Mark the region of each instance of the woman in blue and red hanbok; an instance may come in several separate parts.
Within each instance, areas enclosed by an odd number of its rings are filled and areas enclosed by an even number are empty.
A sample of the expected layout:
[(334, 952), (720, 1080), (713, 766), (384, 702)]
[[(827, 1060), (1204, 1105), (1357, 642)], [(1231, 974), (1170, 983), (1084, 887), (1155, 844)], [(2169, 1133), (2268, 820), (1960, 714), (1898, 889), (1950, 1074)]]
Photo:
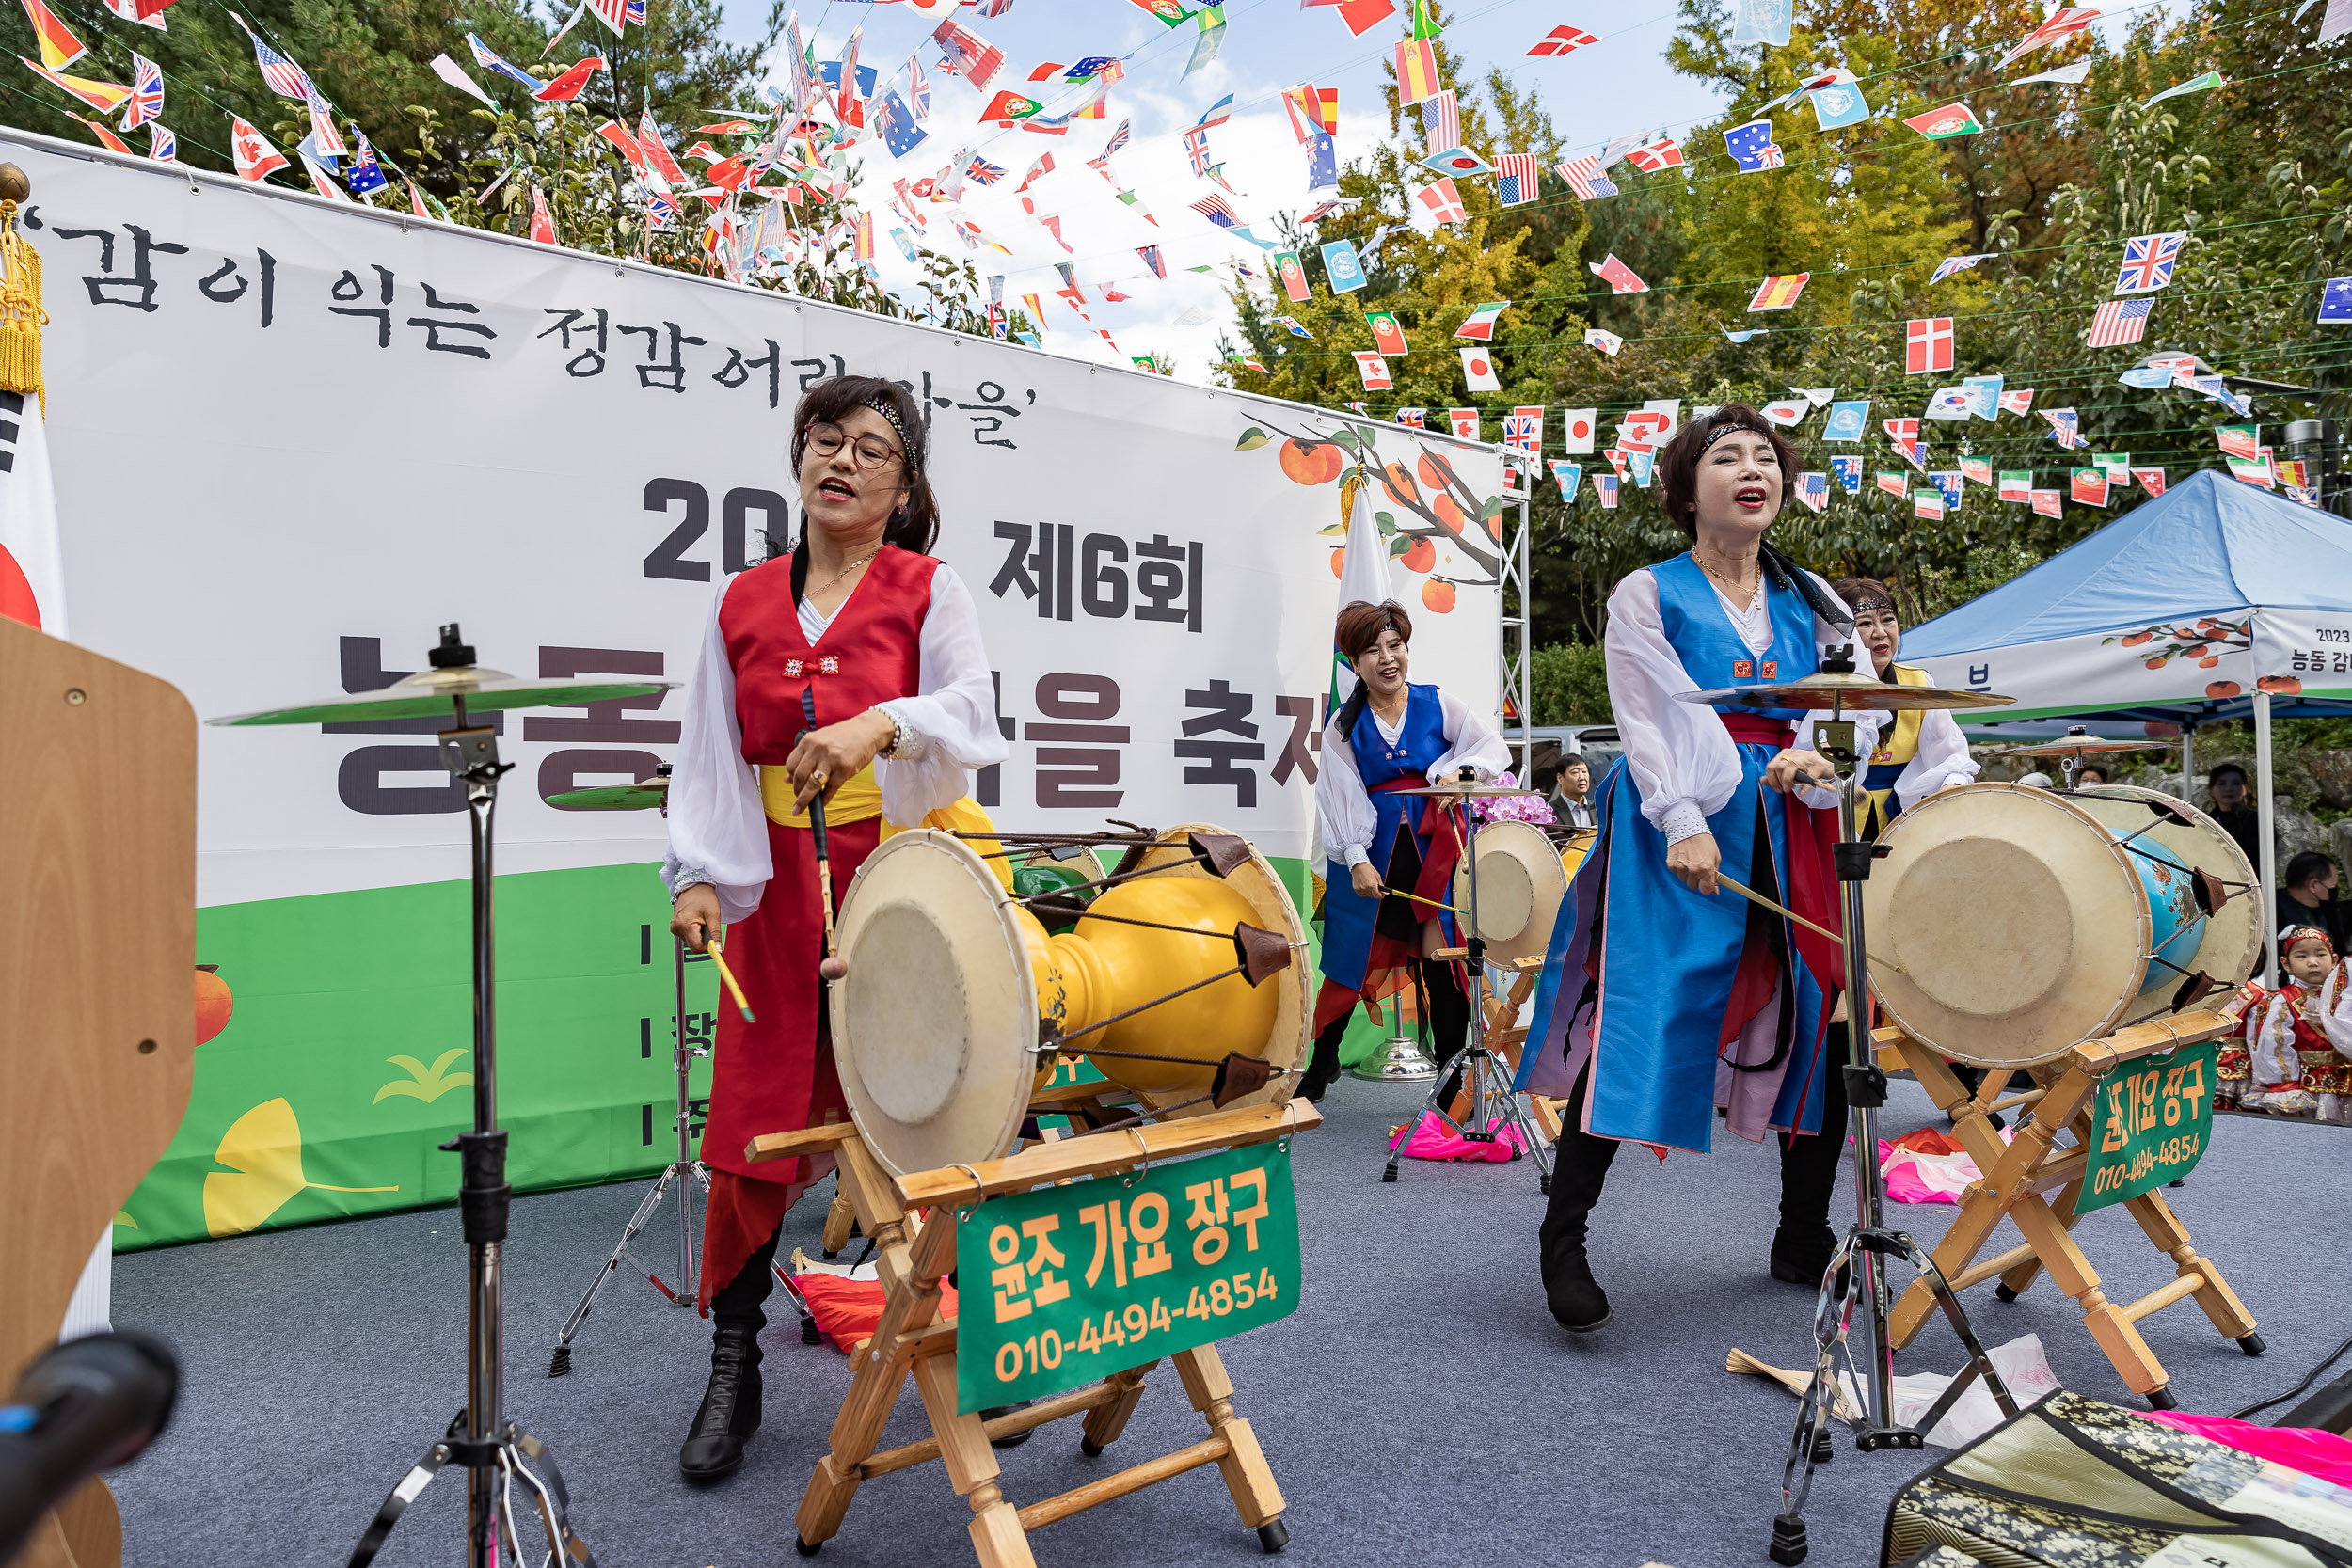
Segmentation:
[(1447, 902), (1463, 839), (1460, 808), (1403, 791), (1457, 778), (1466, 767), (1482, 782), (1507, 767), (1508, 754), (1491, 721), (1436, 687), (1407, 681), (1411, 620), (1401, 604), (1356, 601), (1341, 609), (1334, 645), (1353, 662), (1359, 684), (1327, 726), (1316, 789), (1318, 822), (1326, 854), (1322, 986), (1315, 1011), (1316, 1041), (1299, 1092), (1318, 1102), (1339, 1070), (1340, 1043), (1355, 1003), (1373, 990), (1372, 979), (1403, 969), (1416, 974), (1426, 1007), (1434, 1053), (1441, 1065), (1462, 1049), (1470, 1007), (1459, 966), (1427, 957), (1452, 941), (1451, 922), (1435, 918)]
[(1718, 870), (1834, 932), (1841, 927), (1831, 849), (1836, 839), (1836, 797), (1796, 781), (1833, 772), (1810, 748), (1812, 715), (1784, 708), (1719, 709), (1677, 700), (1697, 689), (1794, 681), (1818, 670), (1822, 647), (1851, 642), (1851, 616), (1826, 585), (1763, 543), (1796, 480), (1795, 450), (1754, 409), (1731, 404), (1682, 427), (1657, 459), (1665, 507), (1693, 542), (1690, 552), (1623, 578), (1609, 599), (1605, 649), (1611, 702), (1625, 753), (1600, 787), (1601, 837), (1572, 880), (1539, 985), (1519, 1086), (1570, 1099), (1541, 1241), (1548, 1305), (1565, 1327), (1583, 1333), (1606, 1324), (1612, 1309), (1586, 1259), (1587, 1222), (1620, 1142), (1706, 1152), (1719, 1111), (1738, 1136), (1782, 1138), (1782, 1219), (1771, 1251), (1773, 1276), (1818, 1286), (1835, 1243), (1826, 1215), (1846, 1122), (1842, 1079), (1825, 1041), (1842, 990), (1836, 945), (1720, 888)]
[(1006, 759), (974, 597), (954, 571), (930, 555), (940, 514), (928, 476), (921, 407), (901, 385), (877, 377), (841, 376), (810, 389), (794, 413), (791, 451), (804, 525), (794, 551), (736, 575), (720, 587), (692, 676), (667, 806), (669, 848), (661, 875), (675, 898), (672, 930), (696, 951), (723, 926), (728, 965), (743, 987), (753, 1018), (719, 1008), (712, 1088), (700, 1154), (710, 1174), (699, 1304), (714, 1320), (711, 1379), (679, 1453), (684, 1478), (704, 1483), (736, 1471), (761, 1418), (760, 1332), (782, 1216), (833, 1163), (830, 1154), (750, 1164), (743, 1148), (754, 1135), (809, 1127), (846, 1110), (826, 1028), (827, 1000), (819, 975), (824, 921), (808, 806), (820, 790), (826, 796), (832, 883), (836, 901), (889, 828), (919, 826), (958, 806), (976, 769)]

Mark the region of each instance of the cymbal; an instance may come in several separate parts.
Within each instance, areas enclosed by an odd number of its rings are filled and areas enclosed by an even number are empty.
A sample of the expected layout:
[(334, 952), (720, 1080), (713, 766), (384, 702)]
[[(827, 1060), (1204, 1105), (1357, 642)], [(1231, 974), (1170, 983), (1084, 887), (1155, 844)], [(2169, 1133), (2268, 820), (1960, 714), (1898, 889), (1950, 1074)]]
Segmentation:
[(1385, 792), (1399, 795), (1426, 797), (1489, 798), (1525, 796), (1536, 796), (1544, 793), (1531, 788), (1479, 785), (1443, 785), (1404, 789)]
[(628, 810), (661, 807), (665, 804), (670, 780), (655, 776), (629, 785), (591, 787), (562, 792), (543, 798), (548, 805), (566, 810)]
[(261, 726), (453, 717), (456, 698), (463, 696), (469, 713), (542, 706), (570, 706), (622, 698), (651, 696), (681, 684), (662, 680), (585, 681), (566, 679), (522, 679), (488, 667), (470, 665), (420, 672), (381, 689), (345, 694), (302, 705), (212, 719), (206, 722), (220, 726)]
[(1857, 673), (1822, 670), (1795, 682), (1719, 689), (1678, 693), (1679, 701), (1712, 706), (1805, 709), (1828, 709), (1836, 705), (1849, 712), (1993, 707), (2013, 704), (2014, 698), (1982, 692), (1886, 683)]
[(2137, 739), (2106, 739), (2080, 736), (2036, 744), (2004, 748), (1999, 754), (2017, 756), (2072, 756), (2093, 753), (2122, 752), (2164, 749), (2176, 743), (2176, 737), (2148, 737)]

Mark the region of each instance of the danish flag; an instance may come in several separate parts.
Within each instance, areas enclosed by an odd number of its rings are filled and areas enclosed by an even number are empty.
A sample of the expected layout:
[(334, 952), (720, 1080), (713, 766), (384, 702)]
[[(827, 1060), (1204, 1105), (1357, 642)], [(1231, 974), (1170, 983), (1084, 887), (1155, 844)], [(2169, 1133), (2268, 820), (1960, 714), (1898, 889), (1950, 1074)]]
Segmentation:
[(1951, 318), (1911, 319), (1907, 324), (1906, 373), (1913, 374), (1951, 372), (1954, 365), (1953, 322)]

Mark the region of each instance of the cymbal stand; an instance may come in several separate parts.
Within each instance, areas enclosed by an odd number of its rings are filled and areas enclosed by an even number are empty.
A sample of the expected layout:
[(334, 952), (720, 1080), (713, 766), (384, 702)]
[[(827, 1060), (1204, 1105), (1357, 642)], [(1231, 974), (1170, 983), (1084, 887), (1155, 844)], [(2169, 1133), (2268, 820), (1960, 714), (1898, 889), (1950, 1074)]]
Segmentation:
[[(1842, 780), (1807, 780), (1837, 790), (1841, 803), (1836, 865), (1842, 899), (1848, 1056), (1842, 1071), (1851, 1119), (1857, 1215), (1826, 1267), (1815, 1307), (1816, 1368), (1802, 1401), (1783, 1472), (1783, 1510), (1774, 1521), (1769, 1556), (1784, 1566), (1803, 1562), (1808, 1550), (1802, 1513), (1816, 1465), (1829, 1458), (1828, 1422), (1837, 1403), (1839, 1352), (1852, 1374), (1851, 1329), (1857, 1307), (1864, 1307), (1870, 1360), (1867, 1376), (1851, 1376), (1861, 1407), (1851, 1418), (1859, 1450), (1916, 1449), (1973, 1381), (1980, 1376), (2004, 1416), (2016, 1415), (2017, 1406), (1975, 1333), (1950, 1285), (1929, 1253), (1906, 1232), (1886, 1229), (1883, 1221), (1883, 1182), (1878, 1156), (1878, 1113), (1885, 1101), (1887, 1081), (1872, 1039), (1862, 887), (1883, 848), (1856, 835), (1868, 746), (1857, 749), (1854, 726), (1838, 699), (1828, 723), (1815, 723), (1815, 749), (1846, 772)], [(1915, 1427), (1898, 1427), (1893, 1420), (1893, 1350), (1887, 1323), (1891, 1302), (1881, 1259), (1900, 1257), (1913, 1264), (1930, 1288), (1970, 1358)]]
[[(1467, 859), (1469, 894), (1466, 907), (1460, 911), (1470, 1003), (1468, 1037), (1451, 1071), (1439, 1070), (1420, 1109), (1407, 1123), (1391, 1149), (1381, 1178), (1385, 1183), (1398, 1180), (1403, 1148), (1430, 1115), (1466, 1142), (1495, 1143), (1500, 1129), (1507, 1125), (1518, 1132), (1519, 1146), (1537, 1165), (1540, 1193), (1549, 1194), (1552, 1180), (1550, 1155), (1513, 1082), (1513, 1070), (1486, 1047), (1486, 1006), (1488, 995), (1484, 942), (1477, 930), (1478, 876), (1475, 832), (1468, 826), (1468, 803), (1458, 800), (1454, 806), (1464, 814), (1463, 852)], [(1456, 1074), (1471, 1094), (1469, 1119), (1457, 1123), (1446, 1109)], [(1473, 771), (1465, 768), (1462, 776), (1466, 784), (1473, 780)]]
[[(569, 1525), (567, 1490), (545, 1445), (520, 1432), (502, 1411), (502, 1255), (512, 1195), (505, 1179), (506, 1132), (497, 1126), (493, 942), (493, 830), (499, 777), (512, 767), (500, 762), (493, 725), (469, 725), (463, 694), (454, 694), (454, 723), (437, 736), (444, 765), (466, 791), (471, 840), (472, 978), (474, 1037), (473, 1128), (441, 1148), (461, 1157), (460, 1212), (469, 1257), (469, 1400), (443, 1434), (389, 1494), (349, 1558), (349, 1568), (364, 1568), (375, 1558), (403, 1513), (442, 1467), (455, 1463), (468, 1470), (467, 1568), (525, 1562), (513, 1501), (517, 1480), (522, 1483), (527, 1513), (536, 1514), (548, 1541), (546, 1562), (593, 1568), (593, 1555)], [(441, 645), (430, 655), (434, 668), (471, 666), (475, 657), (453, 623), (441, 629)]]
[(709, 1056), (708, 1047), (689, 1045), (684, 966), (691, 959), (683, 941), (673, 935), (675, 1015), (674, 1056), (675, 1078), (675, 1131), (677, 1150), (636, 1209), (606, 1263), (600, 1269), (560, 1331), (547, 1375), (563, 1376), (571, 1370), (571, 1342), (583, 1325), (601, 1289), (616, 1273), (631, 1241), (647, 1226), (674, 1182), (679, 1185), (678, 1288), (673, 1289), (649, 1271), (646, 1277), (675, 1307), (691, 1307), (699, 1300), (699, 1276), (695, 1253), (694, 1190), (698, 1184), (707, 1199), (710, 1182), (707, 1168), (693, 1155), (690, 1141), (691, 1105), (689, 1077), (694, 1059)]

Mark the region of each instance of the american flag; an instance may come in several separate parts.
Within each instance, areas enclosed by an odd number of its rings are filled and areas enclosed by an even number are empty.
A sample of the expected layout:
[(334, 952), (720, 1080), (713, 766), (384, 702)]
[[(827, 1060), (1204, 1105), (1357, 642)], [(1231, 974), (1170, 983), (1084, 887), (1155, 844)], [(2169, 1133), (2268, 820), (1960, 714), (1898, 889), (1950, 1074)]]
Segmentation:
[(2137, 343), (2141, 339), (2153, 303), (2144, 297), (2125, 300), (2110, 300), (2098, 308), (2086, 342), (2086, 347), (2100, 348)]
[(1422, 100), (1419, 105), (1424, 129), (1426, 152), (1434, 154), (1461, 147), (1457, 98), (1454, 89), (1445, 89)]
[(1796, 497), (1811, 511), (1818, 514), (1823, 512), (1829, 499), (1828, 475), (1819, 472), (1807, 472), (1798, 475)]
[(2170, 284), (2175, 264), (2187, 235), (2178, 231), (2132, 237), (2127, 240), (2126, 250), (2114, 291), (2117, 295), (2142, 294), (2164, 289)]
[(1539, 164), (1534, 154), (1504, 153), (1497, 156), (1498, 195), (1502, 205), (1508, 207), (1528, 203), (1536, 199), (1539, 186)]
[(300, 67), (267, 45), (247, 27), (247, 31), (255, 51), (257, 62), (266, 83), (281, 97), (297, 102), (307, 102), (313, 92), (310, 80)]
[(1619, 194), (1616, 186), (1602, 173), (1597, 156), (1586, 156), (1563, 162), (1557, 166), (1558, 171), (1581, 199), (1590, 200)]
[(1223, 196), (1213, 194), (1189, 204), (1192, 209), (1213, 223), (1226, 229), (1239, 226), (1238, 216)]
[(1462, 221), (1467, 218), (1467, 210), (1452, 180), (1446, 177), (1416, 191), (1416, 197), (1431, 213), (1435, 221), (1441, 224)]
[(165, 91), (163, 75), (155, 64), (134, 53), (132, 56), (135, 69), (132, 95), (126, 105), (120, 128), (127, 132), (157, 119), (163, 107)]
[(331, 107), (313, 91), (307, 96), (307, 105), (312, 128), (312, 144), (316, 151), (333, 158), (346, 156), (349, 150), (335, 128)]

